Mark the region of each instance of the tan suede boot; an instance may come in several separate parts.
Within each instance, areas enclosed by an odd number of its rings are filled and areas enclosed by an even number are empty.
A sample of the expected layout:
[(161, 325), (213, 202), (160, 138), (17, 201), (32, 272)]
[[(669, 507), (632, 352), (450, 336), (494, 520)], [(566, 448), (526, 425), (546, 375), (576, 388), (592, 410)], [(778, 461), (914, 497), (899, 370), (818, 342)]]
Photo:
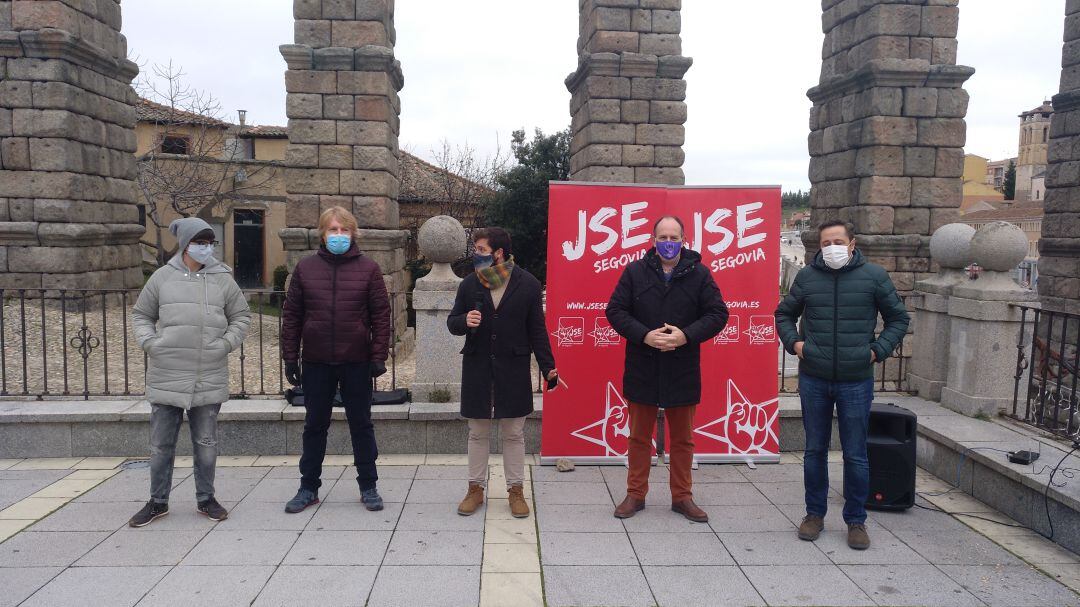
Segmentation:
[(523, 486), (515, 484), (508, 489), (508, 500), (512, 516), (516, 518), (525, 518), (529, 516), (530, 510), (523, 493)]
[(474, 514), (484, 502), (484, 487), (478, 483), (470, 482), (467, 494), (458, 507), (458, 514), (465, 516)]

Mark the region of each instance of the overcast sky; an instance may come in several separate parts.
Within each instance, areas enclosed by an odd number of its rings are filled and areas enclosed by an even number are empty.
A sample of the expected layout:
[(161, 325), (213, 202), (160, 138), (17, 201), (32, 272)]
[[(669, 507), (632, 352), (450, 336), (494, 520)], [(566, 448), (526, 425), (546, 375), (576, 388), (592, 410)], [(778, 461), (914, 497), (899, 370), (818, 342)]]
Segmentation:
[[(441, 140), (473, 146), (486, 155), (508, 147), (510, 133), (517, 128), (557, 131), (569, 125), (568, 93), (562, 82), (576, 64), (577, 0), (397, 0), (397, 56), (403, 64), (406, 85), (402, 93), (402, 147), (426, 158)], [(695, 60), (687, 75), (689, 112), (685, 167), (688, 184), (782, 184), (785, 189), (808, 188), (806, 141), (810, 103), (804, 93), (816, 84), (820, 66), (820, 3), (816, 0), (759, 0), (752, 2), (685, 0), (683, 11), (684, 54)], [(123, 3), (124, 29), (132, 55), (145, 64), (173, 62), (184, 67), (189, 84), (218, 96), (231, 121), (236, 121), (235, 109), (248, 109), (248, 123), (285, 125), (283, 63), (277, 45), (292, 42), (292, 0), (139, 0)], [(959, 63), (977, 68), (965, 88), (971, 93), (967, 151), (994, 159), (1016, 155), (1018, 114), (1035, 107), (1058, 90), (1065, 0), (966, 0), (961, 3)]]

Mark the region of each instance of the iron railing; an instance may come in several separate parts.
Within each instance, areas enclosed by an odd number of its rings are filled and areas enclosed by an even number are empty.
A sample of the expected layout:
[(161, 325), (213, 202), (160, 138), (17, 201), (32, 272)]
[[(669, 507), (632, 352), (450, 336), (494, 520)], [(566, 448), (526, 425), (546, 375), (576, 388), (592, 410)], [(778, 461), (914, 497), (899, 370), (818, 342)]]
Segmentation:
[[(140, 290), (74, 290), (0, 289), (0, 397), (44, 399), (119, 397), (143, 396), (147, 356), (135, 340), (130, 315)], [(287, 386), (280, 354), (281, 306), (285, 293), (269, 290), (243, 290), (251, 307), (251, 325), (240, 347), (229, 355), (230, 398), (280, 397)], [(388, 375), (375, 381), (375, 389), (396, 389), (398, 380), (398, 339), (392, 339)], [(390, 293), (392, 335), (397, 336), (404, 322), (404, 295)]]
[(1013, 402), (1009, 416), (1053, 434), (1075, 440), (1080, 436), (1080, 399), (1077, 394), (1078, 374), (1080, 367), (1080, 315), (1070, 314), (1026, 306), (1018, 306), (1021, 316), (1018, 339)]
[[(893, 355), (884, 361), (875, 365), (875, 381), (878, 386), (878, 391), (889, 391), (904, 392), (908, 390), (907, 371), (907, 360), (904, 349), (906, 338), (901, 341)], [(782, 343), (777, 339), (779, 360), (778, 365), (779, 393), (798, 393), (798, 357), (787, 353)], [(902, 295), (901, 298), (914, 321), (914, 312), (911, 298), (916, 295)], [(909, 336), (912, 327), (909, 325)]]

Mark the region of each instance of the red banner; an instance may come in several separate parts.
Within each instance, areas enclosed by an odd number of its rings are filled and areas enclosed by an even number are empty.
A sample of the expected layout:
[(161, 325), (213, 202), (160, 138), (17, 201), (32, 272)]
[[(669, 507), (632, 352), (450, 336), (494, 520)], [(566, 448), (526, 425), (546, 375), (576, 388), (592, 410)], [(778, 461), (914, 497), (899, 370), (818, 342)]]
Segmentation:
[(626, 265), (642, 257), (651, 246), (652, 225), (662, 215), (677, 215), (686, 226), (686, 246), (702, 253), (703, 262), (712, 272), (731, 314), (726, 330), (702, 346), (702, 400), (695, 414), (695, 451), (698, 461), (775, 460), (778, 456), (777, 343), (773, 314), (778, 297), (779, 245), (781, 198), (780, 187), (680, 187), (554, 183), (550, 184), (546, 317), (563, 386), (544, 395), (541, 457), (548, 461), (562, 456), (584, 462), (624, 462), (629, 432), (627, 404), (621, 392), (625, 342), (610, 326), (604, 314), (607, 302)]

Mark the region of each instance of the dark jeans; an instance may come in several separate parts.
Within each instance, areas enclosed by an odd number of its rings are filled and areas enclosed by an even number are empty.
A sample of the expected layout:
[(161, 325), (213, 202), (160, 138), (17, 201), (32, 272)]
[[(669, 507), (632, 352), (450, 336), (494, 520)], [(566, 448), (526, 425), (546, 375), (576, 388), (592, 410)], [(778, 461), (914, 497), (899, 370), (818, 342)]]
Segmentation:
[(306, 410), (305, 425), (303, 435), (303, 451), (300, 461), (301, 487), (316, 492), (321, 485), (322, 466), (326, 451), (327, 435), (331, 420), (333, 398), (339, 388), (349, 426), (358, 485), (362, 491), (375, 487), (378, 479), (375, 462), (378, 456), (374, 428), (371, 418), (371, 384), (370, 367), (368, 363), (327, 364), (304, 362), (302, 370), (302, 383)]
[(865, 505), (869, 489), (869, 465), (867, 455), (867, 437), (869, 416), (873, 395), (873, 379), (855, 382), (832, 382), (803, 374), (798, 377), (806, 447), (804, 453), (804, 476), (806, 513), (824, 517), (827, 511), (827, 498), (829, 485), (827, 456), (830, 444), (833, 409), (835, 404), (844, 463), (845, 504), (843, 510), (843, 518), (847, 524), (863, 524), (866, 519)]
[[(151, 455), (150, 461), (151, 481), (151, 498), (155, 503), (168, 504), (171, 490), (177, 439), (184, 415), (184, 409), (167, 405), (153, 404), (150, 419), (150, 433)], [(193, 467), (197, 502), (213, 498), (217, 451), (216, 430), (220, 404), (211, 404), (188, 409), (189, 426), (193, 449)]]

